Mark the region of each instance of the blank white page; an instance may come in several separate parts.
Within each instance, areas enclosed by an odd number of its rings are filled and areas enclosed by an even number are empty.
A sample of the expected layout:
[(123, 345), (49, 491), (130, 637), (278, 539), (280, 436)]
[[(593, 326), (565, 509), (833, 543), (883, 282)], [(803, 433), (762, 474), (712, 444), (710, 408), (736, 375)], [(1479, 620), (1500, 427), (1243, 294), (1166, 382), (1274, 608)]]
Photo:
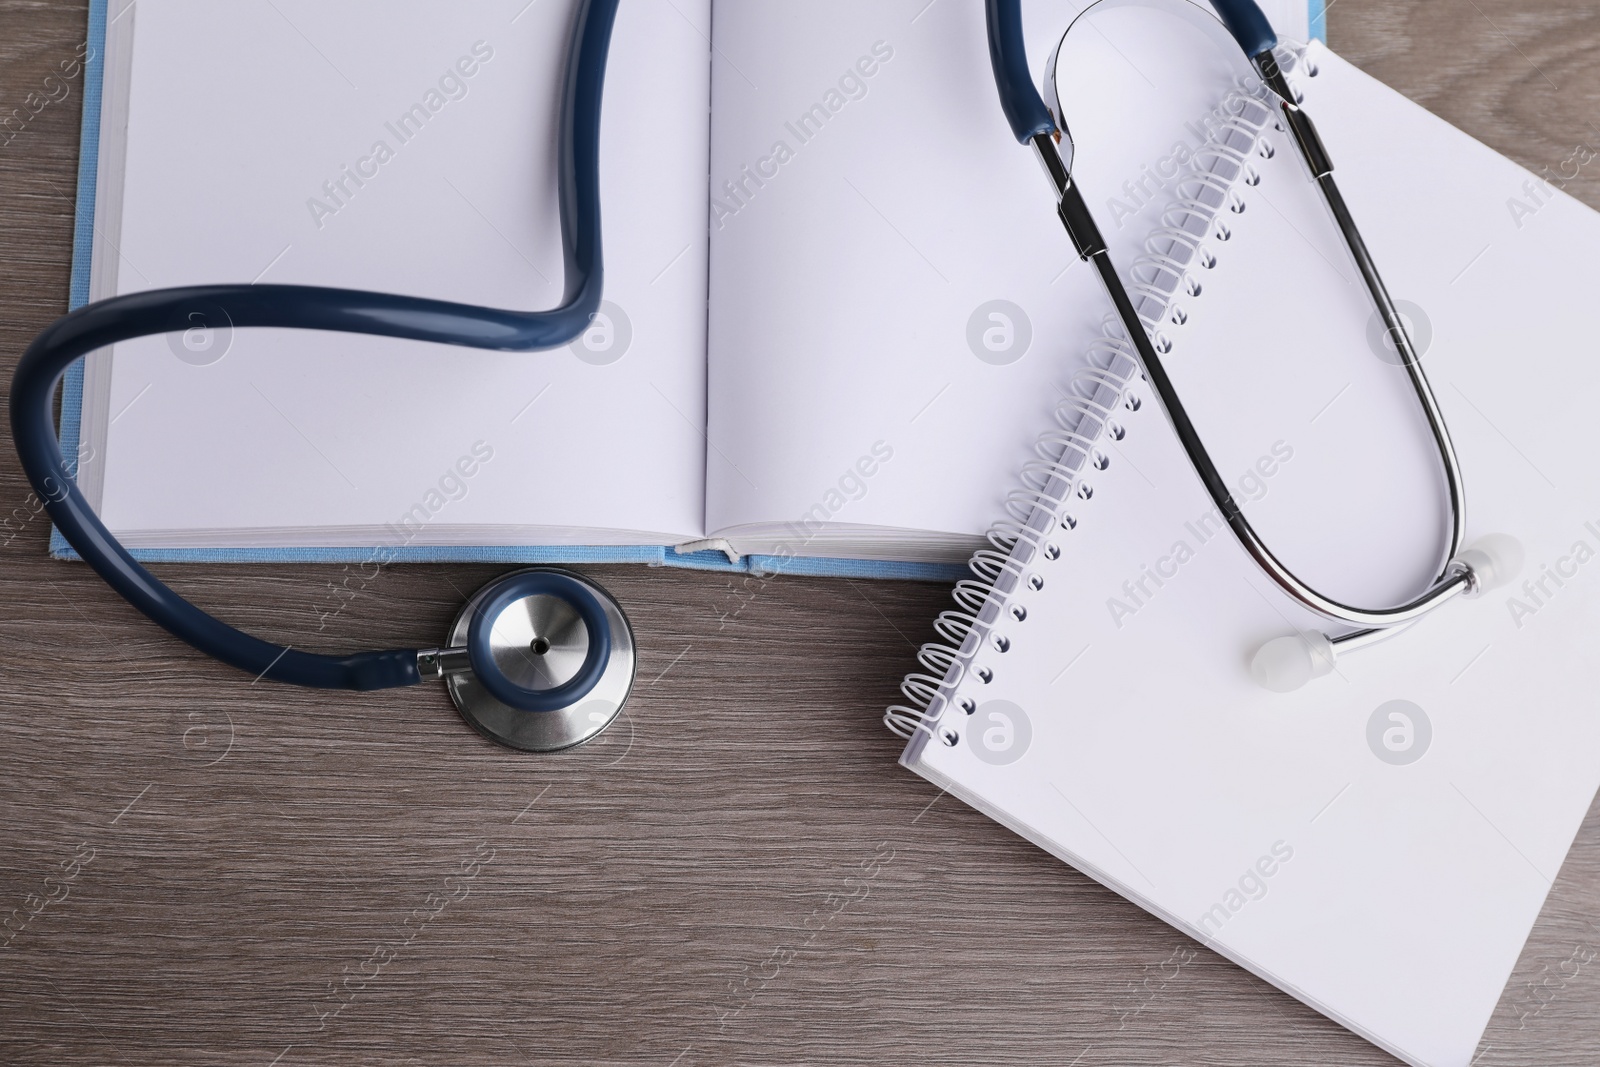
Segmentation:
[[(478, 539), (467, 527), (502, 527), (492, 536), (530, 537), (530, 526), (619, 531), (610, 541), (698, 537), (703, 523), (704, 325), (709, 3), (705, 0), (641, 0), (625, 5), (617, 21), (605, 97), (601, 169), (607, 304), (622, 308), (608, 365), (582, 361), (570, 350), (515, 355), (315, 332), (237, 331), (224, 358), (201, 367), (176, 357), (166, 336), (121, 345), (115, 355), (103, 514), (117, 532), (307, 527), (363, 543), (424, 499), (464, 457), (475, 472), (415, 541)], [(119, 254), (118, 292), (210, 282), (304, 283), (381, 290), (530, 310), (557, 304), (563, 288), (556, 196), (555, 108), (570, 35), (572, 2), (357, 0), (331, 5), (310, 0), (143, 0), (125, 17), (136, 19), (122, 227), (98, 233), (96, 255)]]
[[(1209, 505), (1143, 385), (1144, 404), (1054, 562), (1037, 564), (1043, 588), (1017, 593), (1025, 620), (1005, 614), (1006, 651), (988, 640), (965, 676), (935, 729), (954, 745), (919, 734), (902, 757), (906, 764), (1206, 944), (1414, 1064), (1466, 1066), (1600, 781), (1600, 722), (1593, 712), (1600, 657), (1592, 637), (1600, 608), (1600, 473), (1594, 463), (1600, 379), (1581, 314), (1600, 284), (1591, 250), (1600, 239), (1600, 215), (1548, 187), (1530, 195), (1529, 174), (1314, 44), (1305, 100), (1337, 164), (1336, 175), (1395, 296), (1421, 307), (1433, 339), (1424, 359), (1459, 451), (1467, 483), (1469, 537), (1504, 530), (1525, 543), (1529, 561), (1516, 587), (1449, 605), (1404, 634), (1340, 661), (1337, 673), (1288, 696), (1263, 691), (1248, 676), (1248, 660), (1263, 641), (1315, 623), (1269, 583), (1226, 533), (1201, 541), (1187, 525)], [(1282, 352), (1307, 370), (1277, 382), (1281, 409), (1297, 416), (1293, 458), (1269, 478), (1266, 512), (1328, 451), (1347, 447), (1358, 469), (1371, 469), (1360, 435), (1389, 413), (1356, 405), (1342, 416), (1318, 367), (1338, 364), (1348, 350), (1313, 329), (1286, 338)], [(1388, 557), (1418, 531), (1410, 512), (1395, 518), (1394, 545), (1350, 557), (1337, 529), (1278, 520), (1281, 549), (1319, 573), (1329, 559), (1377, 576), (1345, 578), (1347, 588), (1384, 585), (1379, 603), (1417, 588)], [(1245, 245), (1244, 224), (1226, 254), (1250, 259), (1300, 252), (1343, 262), (1323, 216), (1280, 194), (1285, 167), (1262, 168), (1274, 241)], [(1226, 363), (1255, 334), (1204, 332), (1205, 323), (1232, 319), (1217, 304), (1258, 307), (1263, 293), (1224, 294), (1219, 285), (1193, 302), (1182, 358)], [(1032, 728), (1028, 743), (996, 763), (978, 757), (999, 700), (1013, 703)], [(1376, 505), (1358, 493), (1342, 501), (1354, 518)], [(1174, 545), (1183, 540), (1193, 550), (1173, 568)], [(1160, 585), (1142, 576), (1166, 557)], [(1144, 580), (1137, 601), (1124, 586)]]
[[(709, 529), (794, 520), (823, 503), (833, 522), (979, 536), (1000, 507), (1010, 474), (1031, 455), (1032, 439), (1060, 397), (1057, 387), (1097, 331), (1105, 300), (1091, 272), (1078, 266), (1033, 153), (1013, 140), (998, 103), (987, 47), (982, 3), (740, 0), (715, 9), (712, 158)], [(1037, 74), (1082, 2), (1024, 3), (1029, 53)], [(1276, 4), (1284, 32), (1304, 37), (1307, 10), (1300, 0)], [(866, 458), (865, 491), (839, 495), (840, 477)]]
[(1321, 7), (1323, 0), (1257, 0), (1258, 4), (1266, 15), (1280, 38), (1303, 43), (1310, 38), (1311, 7), (1314, 3)]
[[(1088, 271), (1077, 268), (1037, 162), (1010, 135), (997, 100), (985, 42), (982, 4), (962, 3), (743, 0), (716, 6), (711, 245), (709, 528), (796, 519), (834, 490), (844, 474), (882, 442), (865, 494), (834, 510), (833, 522), (979, 535), (1000, 504), (1006, 473), (1020, 465), (1057, 396), (1051, 386), (1093, 331), (1100, 305)], [(979, 308), (997, 299), (1021, 309), (1029, 324), (1014, 323), (1010, 346), (986, 363), (968, 342), (969, 325), (978, 317), (980, 334), (993, 326)], [(1041, 62), (1065, 22), (1038, 17), (1030, 41)]]

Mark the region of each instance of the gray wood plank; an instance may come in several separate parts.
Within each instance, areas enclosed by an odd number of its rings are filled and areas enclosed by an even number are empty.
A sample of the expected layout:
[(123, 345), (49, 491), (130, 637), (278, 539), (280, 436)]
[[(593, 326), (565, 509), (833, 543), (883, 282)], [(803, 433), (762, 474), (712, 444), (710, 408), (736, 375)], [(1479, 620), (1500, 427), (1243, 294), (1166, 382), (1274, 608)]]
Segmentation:
[[(0, 942), (0, 1059), (13, 1063), (726, 1063), (1382, 1064), (1391, 1059), (901, 770), (878, 717), (947, 594), (936, 585), (781, 578), (763, 582), (635, 568), (590, 568), (625, 604), (641, 634), (640, 688), (626, 720), (591, 747), (555, 758), (518, 758), (479, 741), (435, 688), (376, 696), (300, 693), (248, 680), (175, 646), (114, 599), (83, 567), (45, 558), (46, 533), (8, 446), (0, 452), (0, 656), (0, 918), (20, 908)], [(1335, 49), (1536, 172), (1600, 141), (1600, 9), (1579, 0), (1337, 0), (1329, 19)], [(337, 566), (161, 567), (180, 590), (269, 637), (326, 648), (412, 642), (441, 634), (462, 595), (496, 572), (485, 566), (391, 567), (319, 631), (318, 612)], [(1600, 1062), (1600, 987), (1592, 972), (1600, 891), (1600, 821), (1590, 814), (1491, 1025), (1479, 1064)], [(0, 367), (65, 305), (80, 95), (77, 84), (0, 148)], [(84, 37), (84, 3), (0, 0), (0, 114), (23, 103)], [(1592, 165), (1567, 188), (1600, 206)]]

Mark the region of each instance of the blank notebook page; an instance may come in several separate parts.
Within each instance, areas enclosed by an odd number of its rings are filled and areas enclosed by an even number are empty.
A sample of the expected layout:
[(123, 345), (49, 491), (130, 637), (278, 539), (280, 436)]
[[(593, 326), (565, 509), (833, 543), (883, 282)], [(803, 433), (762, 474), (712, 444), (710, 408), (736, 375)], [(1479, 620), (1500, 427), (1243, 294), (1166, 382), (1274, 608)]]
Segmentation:
[[(1034, 430), (1058, 398), (1053, 386), (1098, 327), (1103, 301), (1092, 272), (1074, 265), (1037, 160), (1014, 139), (998, 107), (981, 3), (731, 0), (715, 7), (711, 192), (710, 440), (708, 524), (714, 530), (799, 517), (827, 498), (844, 473), (877, 442), (893, 452), (858, 496), (831, 506), (831, 522), (979, 536), (1003, 500), (999, 477), (1029, 458)], [(1082, 0), (1025, 5), (1028, 53), (1037, 72)], [(1287, 33), (1305, 36), (1306, 3), (1284, 0), (1272, 6)], [(1008, 331), (999, 351), (984, 348), (998, 312)]]
[[(650, 543), (699, 537), (703, 524), (705, 227), (709, 3), (650, 0), (627, 4), (617, 23), (604, 108), (601, 169), (607, 300), (625, 309), (632, 343), (617, 363), (591, 366), (568, 350), (503, 354), (341, 334), (239, 330), (226, 357), (201, 367), (176, 357), (164, 335), (120, 345), (115, 353), (103, 514), (113, 530), (382, 527), (418, 503), (479, 443), (494, 452), (419, 537), (449, 540), (451, 526), (558, 527), (642, 531)], [(323, 4), (294, 0), (143, 0), (118, 18), (135, 22), (121, 230), (98, 232), (96, 256), (117, 255), (117, 292), (199, 283), (302, 283), (389, 291), (531, 310), (560, 303), (563, 281), (556, 203), (555, 111), (570, 29), (571, 5), (507, 0)]]
[[(1593, 699), (1600, 661), (1593, 639), (1600, 612), (1600, 472), (1594, 464), (1600, 373), (1583, 316), (1599, 286), (1600, 215), (1549, 189), (1519, 218), (1507, 210), (1508, 197), (1524, 198), (1528, 173), (1314, 44), (1306, 56), (1318, 74), (1300, 79), (1353, 211), (1395, 297), (1407, 303), (1467, 478), (1469, 538), (1504, 530), (1528, 549), (1523, 586), (1452, 604), (1397, 638), (1341, 660), (1336, 673), (1288, 696), (1265, 692), (1249, 678), (1248, 659), (1263, 641), (1316, 623), (1273, 587), (1226, 533), (1198, 537), (1194, 522), (1211, 507), (1146, 388), (1121, 440), (1053, 562), (1036, 564), (1043, 588), (1015, 594), (1026, 620), (1003, 613), (1007, 651), (986, 640), (930, 733), (916, 734), (902, 762), (1164, 919), (1413, 1064), (1467, 1065), (1600, 780), (1600, 722)], [(1276, 415), (1235, 375), (1239, 423), (1259, 419), (1259, 444), (1228, 452), (1225, 477), (1283, 442), (1251, 512), (1290, 560), (1344, 592), (1381, 602), (1416, 589), (1441, 523), (1437, 492), (1395, 499), (1384, 454), (1365, 439), (1394, 413), (1316, 368), (1351, 364), (1347, 335), (1315, 329), (1279, 331), (1262, 301), (1345, 302), (1337, 280), (1307, 296), (1272, 289), (1273, 264), (1296, 255), (1331, 273), (1353, 270), (1324, 209), (1290, 185), (1308, 181), (1282, 134), (1262, 174), (1202, 296), (1185, 302), (1190, 322), (1174, 335), (1174, 370), (1205, 410), (1200, 429), (1224, 440), (1249, 441), (1237, 428), (1219, 425), (1221, 381), (1265, 344), (1305, 371), (1275, 376)], [(1032, 732), (1018, 759), (1000, 766), (979, 758), (979, 742), (1000, 700), (1016, 706)], [(1342, 462), (1374, 482), (1370, 495), (1346, 480), (1317, 503), (1317, 485)], [(1346, 545), (1339, 512), (1357, 532), (1389, 522), (1393, 547)], [(1411, 427), (1422, 422), (1413, 402), (1398, 410)], [(1317, 523), (1294, 516), (1303, 506), (1323, 509)]]

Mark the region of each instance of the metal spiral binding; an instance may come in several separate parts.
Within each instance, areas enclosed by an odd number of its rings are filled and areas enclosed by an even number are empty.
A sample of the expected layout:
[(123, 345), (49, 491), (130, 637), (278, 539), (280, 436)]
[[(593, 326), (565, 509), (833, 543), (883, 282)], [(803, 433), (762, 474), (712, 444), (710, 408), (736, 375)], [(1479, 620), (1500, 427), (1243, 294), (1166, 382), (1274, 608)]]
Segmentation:
[[(1108, 462), (1098, 446), (1107, 437), (1120, 441), (1126, 432), (1118, 417), (1141, 406), (1129, 388), (1142, 374), (1120, 320), (1109, 314), (1054, 413), (1055, 426), (1040, 435), (1034, 447), (1037, 458), (1026, 463), (1004, 504), (1006, 515), (987, 531), (989, 546), (976, 551), (967, 564), (975, 577), (958, 582), (952, 594), (957, 608), (940, 613), (933, 625), (941, 640), (922, 645), (916, 657), (924, 670), (906, 675), (900, 687), (906, 703), (888, 707), (883, 720), (889, 731), (908, 739), (919, 730), (929, 732), (944, 710), (945, 695), (955, 690), (968, 670), (976, 670), (986, 683), (994, 677), (991, 667), (974, 665), (974, 658), (985, 644), (1003, 654), (1010, 642), (994, 628), (1004, 612), (1023, 609), (1007, 605), (1020, 582), (1040, 590), (1045, 579), (1032, 568), (1037, 561), (1059, 559), (1060, 549), (1054, 538), (1076, 526), (1076, 517), (1066, 509), (1093, 497), (1088, 476)], [(1170, 352), (1171, 342), (1159, 327), (1187, 321), (1177, 296), (1199, 297), (1204, 289), (1193, 268), (1210, 269), (1217, 262), (1206, 241), (1226, 242), (1231, 235), (1224, 216), (1247, 209), (1238, 185), (1255, 186), (1261, 180), (1251, 160), (1257, 152), (1270, 159), (1272, 146), (1261, 135), (1276, 114), (1260, 85), (1255, 91), (1229, 97), (1240, 102), (1237, 111), (1223, 119), (1190, 158), (1190, 172), (1176, 182), (1176, 199), (1162, 212), (1161, 224), (1146, 237), (1143, 252), (1127, 268), (1130, 296), (1158, 351)], [(1301, 52), (1287, 47), (1279, 52), (1283, 70), (1292, 71), (1303, 61)]]

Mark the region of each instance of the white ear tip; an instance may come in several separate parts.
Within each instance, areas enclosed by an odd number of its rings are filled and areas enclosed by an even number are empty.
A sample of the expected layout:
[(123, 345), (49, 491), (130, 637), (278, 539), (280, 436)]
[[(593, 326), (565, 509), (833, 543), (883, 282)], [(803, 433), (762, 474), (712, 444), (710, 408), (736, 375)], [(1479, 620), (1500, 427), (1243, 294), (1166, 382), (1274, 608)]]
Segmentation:
[(1525, 560), (1525, 549), (1516, 538), (1501, 532), (1479, 538), (1457, 555), (1456, 560), (1472, 569), (1475, 581), (1474, 595), (1510, 584), (1522, 570)]
[(1250, 665), (1251, 675), (1262, 687), (1274, 692), (1289, 692), (1299, 689), (1312, 679), (1330, 673), (1334, 665), (1334, 654), (1331, 642), (1322, 633), (1307, 631), (1274, 639), (1265, 643), (1256, 653)]

